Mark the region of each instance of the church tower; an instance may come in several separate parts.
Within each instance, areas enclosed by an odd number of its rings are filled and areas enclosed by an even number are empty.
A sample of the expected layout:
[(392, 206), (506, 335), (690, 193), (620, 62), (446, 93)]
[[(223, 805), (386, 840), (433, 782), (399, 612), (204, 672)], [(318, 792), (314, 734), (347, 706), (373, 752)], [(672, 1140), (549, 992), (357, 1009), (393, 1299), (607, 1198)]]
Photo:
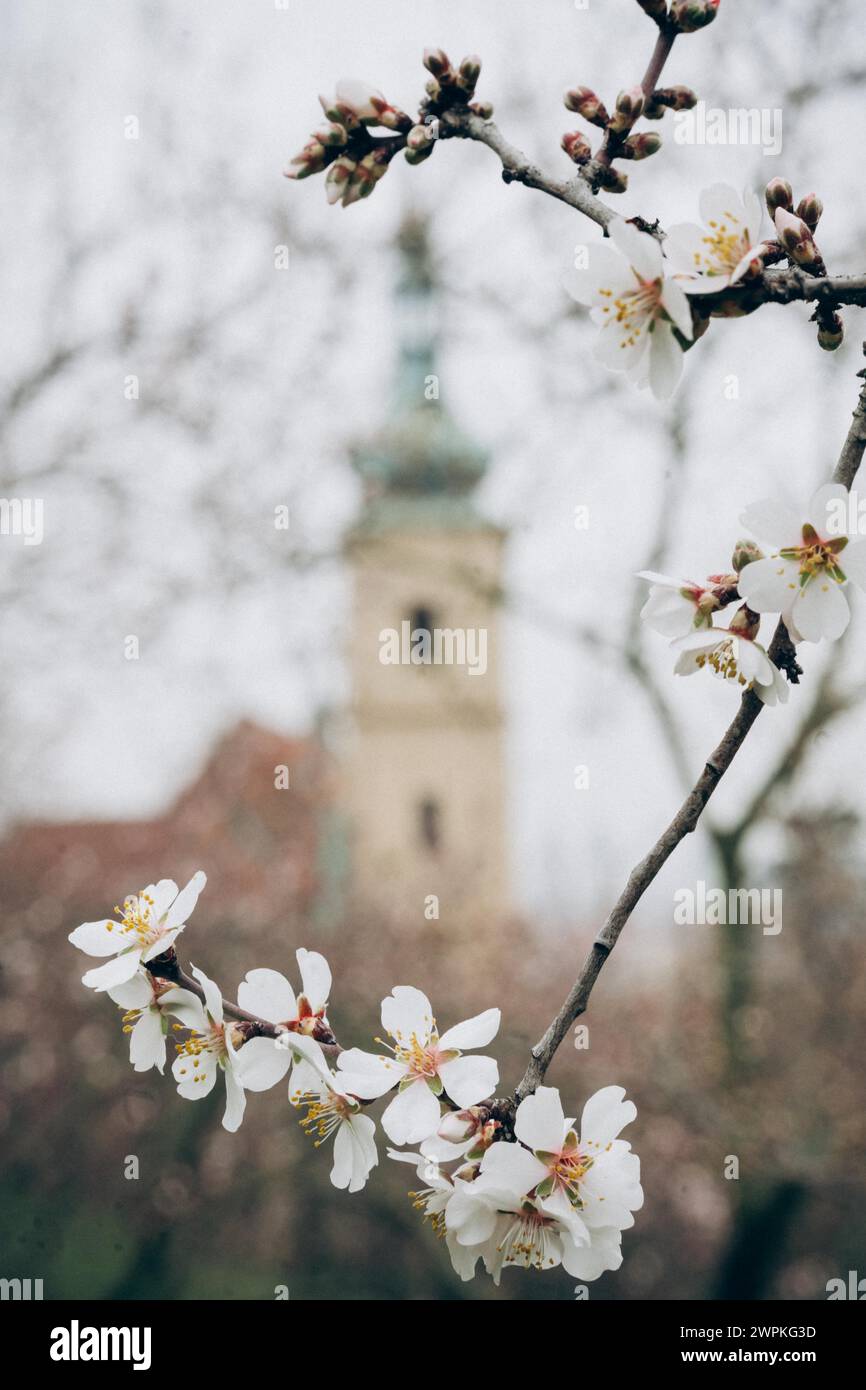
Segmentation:
[(499, 692), (498, 606), (504, 533), (477, 513), (472, 495), (486, 468), (485, 454), (461, 432), (449, 415), (436, 364), (438, 305), (425, 224), (413, 216), (404, 223), (398, 239), (401, 267), (396, 299), (399, 357), (394, 401), (385, 426), (353, 454), (353, 462), (364, 484), (364, 507), (347, 543), (354, 595), (349, 657), (352, 688), (351, 735), (346, 764), (346, 800), (351, 822), (352, 900), (408, 928), (438, 921), (444, 934), (476, 925), (496, 929), (510, 909), (503, 756), (503, 720)]

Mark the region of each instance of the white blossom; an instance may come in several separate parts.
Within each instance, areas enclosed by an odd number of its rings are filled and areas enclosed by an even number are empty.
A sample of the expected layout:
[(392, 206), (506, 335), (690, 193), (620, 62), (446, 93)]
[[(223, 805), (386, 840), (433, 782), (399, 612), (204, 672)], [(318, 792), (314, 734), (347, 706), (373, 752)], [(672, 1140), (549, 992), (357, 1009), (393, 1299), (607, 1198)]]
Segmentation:
[(679, 276), (683, 288), (689, 295), (712, 293), (738, 283), (761, 266), (761, 256), (766, 247), (760, 236), (763, 213), (762, 202), (755, 193), (748, 190), (741, 196), (730, 185), (716, 184), (703, 191), (698, 202), (702, 224), (680, 223), (670, 228), (664, 242), (665, 255)]
[(649, 595), (641, 611), (641, 618), (649, 627), (663, 636), (673, 639), (686, 635), (697, 628), (712, 626), (712, 613), (719, 605), (710, 588), (698, 584), (692, 581), (673, 578), (651, 571), (641, 571), (638, 576), (651, 584)]
[(659, 399), (670, 398), (682, 373), (683, 350), (675, 335), (675, 328), (687, 341), (693, 338), (692, 312), (682, 286), (666, 272), (661, 248), (657, 239), (618, 219), (609, 227), (609, 240), (590, 249), (588, 268), (571, 270), (566, 285), (577, 301), (590, 307), (592, 320), (601, 328), (595, 354), (609, 368), (626, 371), (640, 386), (648, 382)]
[(225, 1079), (226, 1103), (222, 1124), (230, 1132), (237, 1131), (242, 1121), (246, 1104), (243, 1084), (236, 1073), (240, 1044), (242, 1052), (243, 1034), (237, 1026), (224, 1020), (222, 996), (218, 986), (200, 970), (193, 966), (192, 973), (201, 986), (204, 994), (204, 1004), (196, 1000), (199, 1007), (189, 1038), (177, 1046), (178, 1054), (172, 1066), (179, 1094), (186, 1099), (199, 1100), (213, 1089), (220, 1071)]
[(819, 489), (803, 512), (783, 502), (767, 500), (749, 507), (740, 520), (758, 537), (774, 547), (773, 555), (747, 564), (739, 575), (739, 593), (756, 613), (780, 612), (794, 641), (837, 640), (848, 626), (850, 611), (844, 590), (849, 579), (866, 589), (866, 538), (849, 538), (839, 521), (849, 498), (843, 484), (830, 483)]
[(788, 700), (789, 689), (785, 678), (770, 659), (764, 647), (745, 631), (721, 626), (690, 634), (673, 642), (672, 646), (680, 653), (674, 668), (676, 675), (686, 676), (706, 668), (722, 679), (735, 681), (741, 687), (751, 687), (764, 703), (771, 705)]
[[(321, 954), (300, 948), (296, 953), (302, 981), (302, 992), (296, 997), (288, 979), (273, 969), (260, 968), (249, 971), (238, 989), (238, 1002), (241, 1008), (291, 1033), (327, 1042), (334, 1040), (326, 1014), (332, 978), (328, 963)], [(286, 1077), (292, 1064), (293, 1052), (287, 1046), (275, 1047), (273, 1039), (258, 1037), (249, 1040), (244, 1046), (241, 1068), (245, 1088), (254, 1091), (266, 1090)]]
[(199, 870), (180, 893), (173, 880), (163, 880), (125, 899), (123, 909), (114, 908), (118, 921), (102, 920), (81, 924), (69, 934), (68, 940), (91, 957), (114, 957), (104, 965), (87, 971), (81, 980), (85, 985), (98, 991), (107, 990), (132, 978), (141, 965), (169, 950), (184, 927), (206, 882), (206, 875)]
[(330, 1176), (333, 1186), (353, 1193), (363, 1188), (372, 1169), (378, 1162), (374, 1121), (363, 1113), (360, 1101), (344, 1089), (343, 1079), (329, 1068), (319, 1044), (309, 1037), (294, 1039), (286, 1037), (285, 1046), (291, 1048), (300, 1046), (301, 1054), (295, 1066), (289, 1096), (292, 1104), (307, 1111), (300, 1125), (312, 1136), (317, 1147), (333, 1136), (334, 1143), (333, 1164)]
[(155, 1066), (162, 1074), (166, 1059), (166, 1039), (169, 1017), (174, 1017), (186, 1027), (195, 1027), (200, 1016), (201, 1006), (196, 996), (189, 991), (153, 976), (141, 967), (132, 978), (108, 990), (109, 997), (125, 1011), (123, 1018), (124, 1030), (130, 1034), (130, 1061), (136, 1071), (146, 1071)]
[(393, 1041), (392, 1056), (374, 1055), (355, 1048), (342, 1053), (338, 1060), (344, 1086), (352, 1093), (364, 1099), (379, 1098), (398, 1086), (398, 1093), (382, 1115), (382, 1126), (395, 1144), (412, 1144), (428, 1138), (438, 1127), (440, 1116), (439, 1096), (444, 1092), (455, 1105), (464, 1109), (489, 1096), (498, 1084), (498, 1066), (493, 1058), (462, 1056), (463, 1049), (486, 1045), (498, 1033), (501, 1012), (494, 1008), (457, 1025), (439, 1036), (429, 1000), (422, 992), (410, 986), (397, 986), (382, 1003), (382, 1026)]

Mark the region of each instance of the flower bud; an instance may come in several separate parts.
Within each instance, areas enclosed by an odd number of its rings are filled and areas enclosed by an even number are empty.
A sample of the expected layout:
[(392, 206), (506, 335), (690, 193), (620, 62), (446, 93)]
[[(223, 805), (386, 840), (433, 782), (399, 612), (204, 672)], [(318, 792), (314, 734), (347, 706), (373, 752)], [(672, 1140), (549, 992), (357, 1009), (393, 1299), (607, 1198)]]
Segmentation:
[(729, 624), (729, 630), (739, 636), (754, 640), (760, 628), (760, 615), (752, 611), (747, 604), (743, 604), (735, 613)]
[(328, 203), (333, 205), (342, 199), (347, 187), (348, 183), (356, 168), (356, 163), (346, 155), (342, 155), (329, 167), (325, 182), (326, 194)]
[(666, 19), (667, 15), (667, 7), (666, 0), (636, 0), (640, 7), (649, 17), (657, 21), (662, 21)]
[(317, 142), (326, 147), (338, 147), (346, 144), (348, 136), (345, 129), (340, 123), (332, 123), (328, 127), (315, 131), (312, 136), (312, 140)]
[(588, 87), (580, 86), (566, 92), (563, 99), (567, 109), (576, 113), (590, 123), (603, 128), (607, 126), (610, 118), (606, 108), (596, 93)]
[(591, 157), (592, 152), (589, 142), (580, 131), (563, 134), (561, 141), (562, 148), (573, 162), (577, 164), (586, 163)]
[(358, 163), (346, 186), (342, 202), (342, 206), (346, 207), (371, 195), (377, 181), (387, 172), (387, 165), (379, 159), (377, 151), (372, 151)]
[(628, 137), (621, 152), (624, 157), (635, 160), (642, 160), (654, 154), (661, 148), (662, 142), (661, 137), (653, 132), (644, 132)]
[(436, 79), (453, 78), (450, 61), (446, 53), (441, 48), (431, 49), (424, 49), (422, 62), (427, 69)]
[(492, 118), (494, 110), (493, 104), (489, 101), (472, 102), (468, 109), (485, 121)]
[(645, 103), (643, 114), (650, 119), (661, 119), (666, 109), (677, 111), (689, 110), (694, 108), (698, 101), (697, 95), (692, 89), (682, 85), (678, 85), (669, 87), (656, 89)]
[(431, 77), (425, 84), (425, 91), (428, 97), (433, 101), (437, 101), (441, 98), (442, 92), (441, 86), (437, 79)]
[(443, 1116), (437, 1132), (440, 1138), (454, 1144), (461, 1144), (477, 1133), (482, 1121), (482, 1114), (476, 1106), (468, 1109), (448, 1113)]
[(599, 186), (612, 193), (624, 193), (628, 185), (628, 176), (609, 166), (598, 168), (595, 174), (595, 178)]
[(819, 323), (817, 338), (820, 347), (826, 351), (834, 351), (840, 347), (844, 338), (844, 326), (840, 315), (834, 311), (831, 315)]
[(474, 93), (481, 71), (481, 59), (473, 54), (462, 59), (459, 67), (457, 77), (457, 85), (466, 95), (471, 97)]
[(796, 207), (796, 215), (800, 217), (813, 232), (816, 228), (823, 213), (823, 204), (820, 198), (814, 193), (810, 193), (802, 198)]
[(779, 206), (775, 214), (775, 225), (777, 233), (788, 257), (798, 265), (808, 267), (817, 265), (821, 260), (820, 253), (809, 228), (803, 220)]
[(615, 133), (620, 134), (630, 130), (642, 112), (644, 101), (643, 90), (639, 87), (634, 87), (619, 93), (616, 100), (614, 114), (609, 123), (609, 129)]
[(407, 146), (404, 151), (404, 155), (407, 163), (414, 166), (424, 162), (432, 154), (436, 141), (431, 139), (423, 143), (416, 144), (410, 147), (407, 140)]
[(793, 211), (793, 191), (789, 182), (777, 176), (769, 182), (765, 191), (765, 198), (770, 217), (774, 219), (777, 208), (782, 208), (788, 211)]
[(732, 566), (738, 575), (747, 564), (764, 558), (764, 553), (754, 541), (748, 538), (740, 538), (735, 544), (732, 559)]
[(314, 138), (304, 146), (302, 151), (291, 159), (289, 166), (284, 172), (285, 177), (300, 180), (320, 172), (324, 169), (326, 153), (324, 145), (318, 139)]
[(412, 150), (419, 150), (425, 147), (433, 139), (429, 126), (422, 124), (417, 124), (409, 131), (406, 141), (406, 148)]
[(671, 0), (670, 20), (678, 32), (683, 33), (695, 32), (711, 23), (715, 18), (721, 0)]
[(387, 108), (388, 104), (383, 95), (368, 83), (353, 79), (342, 79), (336, 86), (336, 101), (338, 108), (352, 114), (363, 123), (377, 123), (382, 109)]

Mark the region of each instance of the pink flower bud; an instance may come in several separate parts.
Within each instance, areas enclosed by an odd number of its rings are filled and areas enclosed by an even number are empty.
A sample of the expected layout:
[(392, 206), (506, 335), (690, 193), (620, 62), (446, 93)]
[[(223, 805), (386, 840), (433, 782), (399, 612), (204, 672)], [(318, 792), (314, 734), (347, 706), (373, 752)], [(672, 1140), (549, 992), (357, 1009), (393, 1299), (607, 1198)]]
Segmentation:
[(494, 111), (493, 104), (489, 101), (478, 101), (470, 104), (468, 109), (485, 121), (492, 118)]
[(776, 208), (782, 208), (788, 211), (793, 211), (793, 191), (790, 183), (781, 178), (777, 177), (768, 182), (765, 192), (766, 203), (771, 218), (775, 217)]
[(705, 27), (714, 20), (721, 0), (671, 0), (670, 17), (671, 22), (680, 33), (689, 33), (694, 32)]
[(441, 48), (433, 49), (424, 49), (423, 64), (436, 79), (441, 79), (453, 76), (450, 61), (447, 55)]
[(447, 1113), (442, 1119), (437, 1132), (440, 1138), (454, 1144), (461, 1144), (471, 1137), (478, 1131), (481, 1121), (481, 1115), (475, 1107), (465, 1110)]
[(736, 542), (732, 557), (732, 565), (738, 576), (745, 565), (764, 558), (763, 552), (755, 542), (747, 538), (741, 538)]
[(406, 141), (406, 148), (413, 150), (417, 150), (423, 148), (431, 141), (432, 137), (429, 127), (423, 124), (417, 124), (409, 131)]
[(347, 133), (344, 127), (336, 122), (326, 128), (318, 130), (313, 133), (312, 139), (325, 147), (337, 147), (347, 144)]
[(346, 156), (341, 156), (329, 167), (325, 182), (326, 194), (328, 203), (333, 205), (342, 199), (348, 183), (356, 168), (356, 163)]
[(760, 628), (760, 616), (743, 604), (734, 615), (729, 624), (729, 630), (739, 636), (754, 640)]
[(821, 260), (820, 253), (809, 228), (803, 220), (780, 206), (775, 213), (775, 227), (780, 240), (789, 258), (797, 264), (808, 267), (818, 264)]
[(288, 168), (284, 171), (285, 177), (300, 180), (320, 172), (324, 169), (326, 153), (324, 146), (318, 139), (313, 138), (299, 154), (293, 157)]
[(573, 162), (577, 164), (586, 163), (591, 157), (592, 152), (588, 141), (580, 131), (563, 134), (561, 141), (562, 148)]
[(564, 103), (567, 109), (578, 114), (590, 123), (604, 128), (608, 123), (610, 118), (606, 108), (596, 93), (588, 87), (582, 86), (567, 90), (564, 96)]
[(344, 79), (337, 83), (336, 100), (338, 106), (355, 115), (357, 119), (363, 122), (375, 122), (381, 109), (387, 107), (388, 103), (380, 92), (365, 82), (353, 79)]
[(468, 96), (473, 95), (481, 72), (481, 59), (474, 55), (469, 55), (462, 60), (458, 69), (457, 84), (462, 91)]
[(626, 191), (628, 184), (628, 176), (609, 166), (599, 168), (595, 174), (598, 185), (610, 192), (620, 194)]
[(661, 119), (666, 109), (680, 111), (692, 109), (696, 106), (698, 99), (697, 95), (692, 89), (682, 85), (678, 85), (669, 87), (656, 89), (645, 103), (643, 115), (650, 119)]
[(644, 101), (643, 90), (639, 87), (634, 87), (619, 93), (616, 100), (614, 114), (609, 123), (609, 129), (615, 133), (624, 133), (631, 129), (643, 110)]
[(653, 132), (646, 132), (628, 137), (622, 149), (622, 154), (627, 158), (638, 160), (644, 159), (654, 154), (661, 148), (662, 142), (661, 137)]
[(820, 198), (814, 193), (810, 193), (802, 198), (796, 207), (796, 215), (800, 217), (813, 232), (816, 228), (823, 213), (823, 204)]

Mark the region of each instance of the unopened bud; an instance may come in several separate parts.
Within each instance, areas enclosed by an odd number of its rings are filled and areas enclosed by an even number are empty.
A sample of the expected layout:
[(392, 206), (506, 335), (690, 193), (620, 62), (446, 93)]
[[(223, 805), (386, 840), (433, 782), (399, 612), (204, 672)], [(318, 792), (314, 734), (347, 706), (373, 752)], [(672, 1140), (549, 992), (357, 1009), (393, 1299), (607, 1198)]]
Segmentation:
[(431, 77), (425, 84), (425, 91), (428, 97), (433, 101), (437, 101), (441, 98), (442, 90), (440, 84), (437, 79)]
[(327, 200), (329, 204), (334, 204), (342, 199), (347, 187), (348, 183), (356, 168), (356, 163), (346, 156), (341, 156), (329, 167), (325, 182)]
[(344, 127), (338, 123), (332, 123), (326, 128), (318, 130), (313, 133), (312, 139), (327, 147), (338, 147), (344, 145), (347, 140), (347, 133)]
[(489, 101), (474, 102), (470, 104), (469, 109), (483, 120), (491, 120), (494, 110), (493, 104)]
[(494, 1141), (501, 1126), (498, 1121), (489, 1118), (478, 1130), (473, 1145), (468, 1151), (466, 1157), (471, 1160), (479, 1160)]
[(777, 208), (782, 208), (788, 211), (793, 211), (793, 192), (790, 182), (779, 177), (775, 177), (769, 182), (765, 191), (765, 198), (770, 217), (774, 219)]
[(604, 187), (608, 192), (620, 194), (626, 191), (628, 184), (628, 179), (627, 175), (611, 167), (599, 167), (593, 175), (599, 187)]
[(789, 259), (802, 266), (808, 267), (817, 265), (821, 260), (820, 253), (808, 226), (801, 218), (780, 207), (775, 212), (775, 227), (781, 243)]
[(691, 33), (705, 27), (715, 19), (721, 0), (671, 0), (670, 21), (679, 33)]
[(642, 160), (654, 154), (661, 148), (662, 142), (661, 137), (653, 132), (644, 132), (631, 136), (626, 140), (621, 153), (627, 158), (635, 160)]
[(323, 144), (316, 138), (307, 143), (302, 151), (291, 159), (289, 166), (284, 172), (285, 176), (292, 179), (300, 180), (321, 172), (325, 165), (326, 150)]
[(482, 1114), (476, 1106), (462, 1111), (450, 1112), (443, 1116), (437, 1132), (440, 1138), (454, 1144), (459, 1144), (463, 1143), (477, 1133), (482, 1122)]
[(764, 558), (764, 553), (754, 541), (748, 538), (740, 538), (735, 544), (732, 559), (732, 567), (738, 575), (747, 564)]
[(427, 69), (438, 80), (452, 75), (450, 61), (446, 53), (441, 48), (431, 49), (424, 49), (422, 62)]
[(814, 193), (810, 193), (802, 198), (796, 207), (796, 215), (800, 217), (812, 231), (816, 229), (823, 212), (823, 204), (820, 198)]
[(591, 157), (592, 152), (589, 142), (581, 132), (577, 131), (563, 134), (561, 141), (562, 148), (573, 162), (577, 164), (586, 163)]
[(609, 129), (618, 134), (623, 133), (631, 129), (643, 110), (644, 100), (643, 90), (639, 87), (635, 87), (621, 92), (617, 97), (615, 105), (615, 112), (609, 123)]
[(481, 59), (473, 54), (464, 58), (460, 64), (457, 77), (457, 86), (468, 96), (473, 95), (481, 72)]
[(739, 636), (751, 639), (756, 637), (760, 628), (760, 615), (752, 611), (747, 604), (743, 604), (735, 613), (729, 624), (729, 630)]
[(380, 178), (387, 172), (387, 163), (383, 162), (378, 151), (372, 151), (359, 162), (346, 187), (342, 201), (344, 208), (369, 196)]
[(588, 122), (603, 128), (607, 126), (610, 118), (606, 108), (601, 100), (593, 90), (584, 86), (567, 90), (563, 98), (566, 108), (578, 114)]
[(840, 315), (834, 311), (827, 319), (820, 321), (817, 337), (819, 345), (824, 351), (834, 351), (840, 347), (844, 338), (844, 326)]
[(406, 148), (415, 151), (423, 148), (432, 141), (433, 137), (430, 129), (427, 125), (419, 124), (412, 127), (407, 136), (406, 143)]
[(681, 85), (655, 89), (645, 103), (643, 115), (650, 119), (661, 119), (666, 109), (674, 111), (681, 111), (693, 109), (697, 105), (698, 99), (697, 95), (691, 88)]
[(432, 153), (436, 143), (434, 139), (430, 139), (425, 142), (409, 146), (407, 140), (407, 146), (404, 152), (406, 162), (413, 166), (424, 162)]
[[(336, 94), (336, 103), (339, 111), (353, 115), (361, 122), (367, 124), (377, 124), (382, 111), (388, 108), (388, 104), (382, 93), (365, 82), (353, 79), (344, 79), (337, 83)], [(339, 114), (337, 120), (343, 119)]]

